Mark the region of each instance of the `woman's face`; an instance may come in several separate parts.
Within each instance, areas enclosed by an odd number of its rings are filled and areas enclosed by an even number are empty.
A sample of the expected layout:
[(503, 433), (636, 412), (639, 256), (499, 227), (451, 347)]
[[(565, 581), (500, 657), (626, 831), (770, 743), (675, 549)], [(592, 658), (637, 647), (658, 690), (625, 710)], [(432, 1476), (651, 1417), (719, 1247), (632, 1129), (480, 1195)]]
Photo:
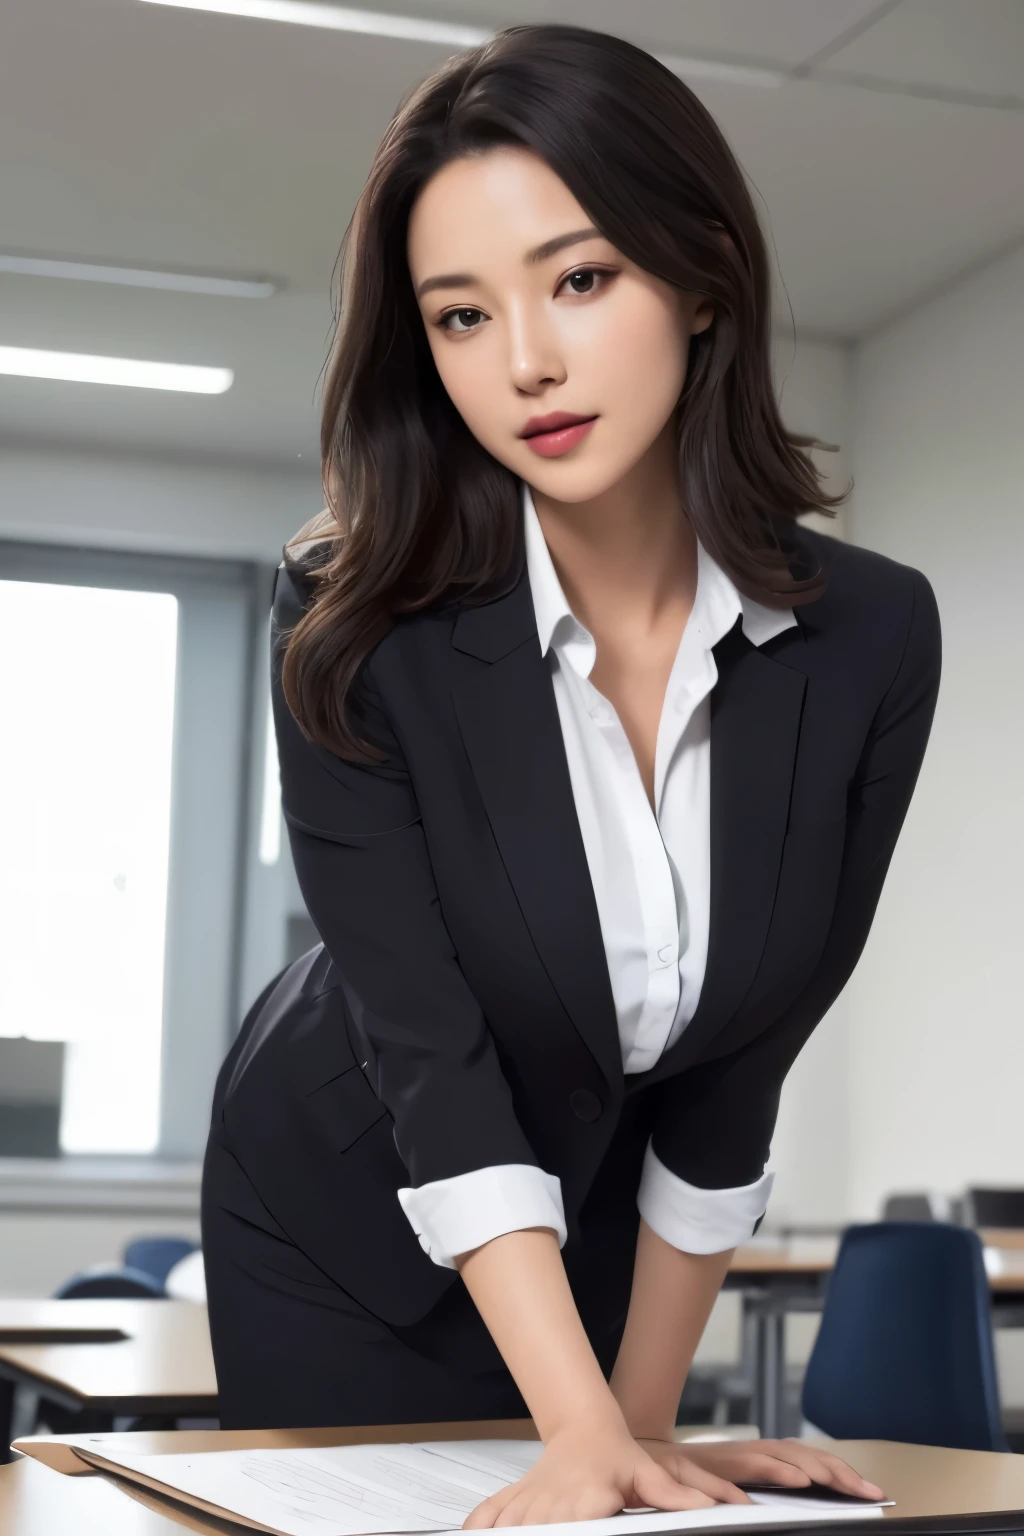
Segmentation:
[[(540, 157), (525, 148), (502, 147), (449, 163), (427, 183), (411, 211), (407, 247), (409, 267), (436, 367), (450, 398), (476, 439), (499, 461), (551, 499), (571, 503), (595, 497), (619, 482), (645, 454), (668, 423), (683, 388), (689, 337), (711, 324), (712, 310), (702, 296), (684, 292), (640, 269), (600, 235), (567, 187)], [(591, 425), (536, 433), (539, 420), (557, 413), (588, 420)]]

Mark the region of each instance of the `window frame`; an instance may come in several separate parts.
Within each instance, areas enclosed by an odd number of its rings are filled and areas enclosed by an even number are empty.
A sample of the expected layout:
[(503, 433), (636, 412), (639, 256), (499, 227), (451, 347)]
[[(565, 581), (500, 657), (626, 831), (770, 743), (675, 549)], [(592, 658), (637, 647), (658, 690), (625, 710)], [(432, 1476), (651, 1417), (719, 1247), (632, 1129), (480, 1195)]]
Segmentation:
[[(154, 1152), (130, 1156), (164, 1161), (200, 1157), (205, 1146), (213, 1081), (247, 1002), (247, 977), (262, 973), (265, 982), (278, 966), (278, 954), (252, 955), (254, 861), (258, 864), (259, 819), (262, 807), (263, 736), (260, 726), (266, 710), (266, 625), (273, 568), (252, 561), (0, 539), (0, 579), (171, 593), (178, 600), (178, 633), (174, 712), (170, 840), (164, 972), (159, 1135)], [(125, 1154), (64, 1154), (66, 1159), (108, 1157), (124, 1159)], [(275, 869), (278, 886), (286, 875)], [(30, 636), (25, 661), (31, 662)]]

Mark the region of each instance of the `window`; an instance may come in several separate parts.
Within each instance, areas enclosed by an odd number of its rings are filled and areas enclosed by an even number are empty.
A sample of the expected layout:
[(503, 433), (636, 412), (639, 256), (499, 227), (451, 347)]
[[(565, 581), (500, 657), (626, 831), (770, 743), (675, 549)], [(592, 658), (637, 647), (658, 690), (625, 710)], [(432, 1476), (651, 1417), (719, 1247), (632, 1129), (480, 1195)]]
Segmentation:
[(0, 758), (0, 927), (8, 960), (0, 970), (0, 1019), (5, 1033), (66, 1043), (59, 1143), (64, 1151), (153, 1151), (159, 1138), (159, 1098), (178, 605), (173, 594), (5, 580), (0, 582), (0, 715), (6, 723), (7, 744)]
[(5, 724), (0, 780), (0, 1035), (65, 1041), (59, 1144), (64, 1152), (202, 1155), (215, 1074), (248, 1001), (283, 962), (288, 860), (266, 867), (259, 860), (274, 852), (275, 759), (265, 740), (269, 571), (243, 563), (0, 543), (0, 716)]
[[(268, 700), (264, 730), (264, 755), (259, 846), (259, 860), (265, 866), (275, 866), (280, 858), (282, 820), (280, 776), (275, 729), (272, 706), (268, 692)], [(267, 638), (267, 655), (270, 649), (270, 636), (268, 631)]]

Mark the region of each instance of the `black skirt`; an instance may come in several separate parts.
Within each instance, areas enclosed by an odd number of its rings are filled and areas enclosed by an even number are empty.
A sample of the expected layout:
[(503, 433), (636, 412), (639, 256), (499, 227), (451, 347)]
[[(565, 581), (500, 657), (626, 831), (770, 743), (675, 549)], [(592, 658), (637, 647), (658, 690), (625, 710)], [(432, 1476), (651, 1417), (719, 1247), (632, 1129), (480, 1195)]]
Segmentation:
[[(202, 1235), (211, 1334), (223, 1428), (302, 1427), (417, 1423), (527, 1417), (528, 1409), (460, 1279), (449, 1271), (434, 1275), (451, 1280), (423, 1314), (399, 1323), (386, 1305), (375, 1314), (373, 1294), (355, 1296), (341, 1282), (332, 1236), (344, 1231), (346, 1252), (355, 1243), (373, 1245), (377, 1203), (398, 1204), (393, 1191), (373, 1195), (330, 1172), (340, 1157), (316, 1115), (329, 1122), (308, 1087), (331, 1071), (339, 1022), (297, 989), (294, 1000), (270, 1015), (266, 1006), (273, 982), (250, 1011), (218, 1077), (202, 1181)], [(647, 1135), (638, 1095), (628, 1105), (582, 1214), (580, 1237), (567, 1244), (562, 1254), (585, 1328), (606, 1376), (613, 1366), (628, 1306), (637, 1224), (635, 1196)], [(304, 1070), (292, 1073), (287, 1065), (301, 1056)], [(310, 1054), (324, 1066), (309, 1075)], [(250, 1062), (246, 1072), (234, 1070), (243, 1055)], [(250, 1128), (271, 1127), (269, 1141)], [(417, 1247), (416, 1264), (430, 1263)], [(378, 1220), (394, 1220), (390, 1208)]]

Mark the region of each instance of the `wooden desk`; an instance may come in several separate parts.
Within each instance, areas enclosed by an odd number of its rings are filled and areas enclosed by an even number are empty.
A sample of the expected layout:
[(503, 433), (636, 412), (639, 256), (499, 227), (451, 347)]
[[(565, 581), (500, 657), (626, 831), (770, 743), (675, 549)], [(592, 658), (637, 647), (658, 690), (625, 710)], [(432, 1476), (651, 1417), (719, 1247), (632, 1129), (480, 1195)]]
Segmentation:
[(145, 1299), (0, 1299), (0, 1346), (11, 1344), (111, 1341), (131, 1336), (145, 1320), (146, 1312), (154, 1303)]
[[(74, 1410), (89, 1409), (111, 1421), (115, 1415), (216, 1417), (217, 1389), (205, 1306), (167, 1300), (97, 1300), (0, 1302), (0, 1395), (0, 1437), (10, 1420), (14, 1390), (40, 1393), (64, 1407)], [(0, 1455), (10, 1441), (7, 1433)]]
[[(839, 1243), (839, 1237), (798, 1239), (777, 1247), (753, 1245), (737, 1249), (723, 1288), (741, 1291), (743, 1302), (743, 1352), (754, 1382), (752, 1416), (766, 1439), (785, 1433), (785, 1320), (790, 1313), (821, 1312)], [(995, 1327), (1024, 1327), (1024, 1250), (1017, 1246), (999, 1247), (988, 1243), (985, 1252), (993, 1305), (992, 1316)], [(1002, 1231), (979, 1234), (984, 1238), (1006, 1239)]]
[(1002, 1250), (1024, 1250), (1024, 1229), (1014, 1228), (988, 1228), (979, 1230), (979, 1235), (986, 1246)]
[[(893, 1533), (909, 1524), (918, 1532), (1024, 1531), (1024, 1457), (873, 1442), (830, 1442), (828, 1446), (879, 1483), (897, 1503), (882, 1513)], [(68, 1477), (35, 1459), (44, 1453), (43, 1441), (24, 1442), (34, 1455), (0, 1470), (0, 1530), (7, 1536), (50, 1536), (66, 1532), (81, 1536), (180, 1536), (182, 1530), (224, 1536), (241, 1528), (195, 1513), (160, 1496), (97, 1473)], [(341, 1444), (386, 1437), (380, 1429), (215, 1433), (159, 1433), (131, 1436), (136, 1451), (190, 1451), (268, 1446)], [(531, 1428), (526, 1420), (503, 1423), (388, 1427), (387, 1439), (417, 1438), (426, 1431), (434, 1438), (519, 1434)], [(124, 1442), (123, 1436), (89, 1436), (91, 1444)], [(63, 1437), (63, 1447), (77, 1437)]]
[[(103, 1415), (216, 1416), (216, 1386), (205, 1307), (183, 1302), (148, 1300), (0, 1301), (0, 1458), (8, 1442), (4, 1397), (15, 1386), (43, 1392), (65, 1408), (87, 1408)], [(737, 1250), (725, 1286), (743, 1292), (744, 1352), (753, 1370), (754, 1418), (767, 1438), (783, 1430), (785, 1318), (792, 1312), (820, 1312), (839, 1240), (796, 1239), (784, 1247), (751, 1246)], [(986, 1253), (998, 1255), (989, 1278), (993, 1294), (993, 1319), (997, 1326), (1024, 1326), (1024, 1249), (990, 1247)]]

